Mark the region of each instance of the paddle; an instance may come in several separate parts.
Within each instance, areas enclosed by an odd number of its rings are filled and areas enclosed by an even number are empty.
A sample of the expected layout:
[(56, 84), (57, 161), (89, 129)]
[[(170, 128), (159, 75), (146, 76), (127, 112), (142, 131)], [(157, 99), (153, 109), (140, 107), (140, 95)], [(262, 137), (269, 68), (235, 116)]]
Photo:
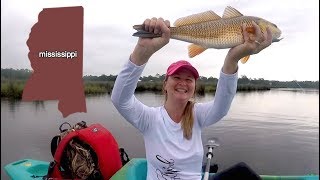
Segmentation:
[(207, 159), (206, 167), (204, 175), (203, 180), (208, 180), (209, 176), (210, 166), (212, 156), (213, 158), (213, 153), (212, 153), (214, 148), (217, 147), (221, 146), (220, 145), (217, 138), (211, 138), (210, 140), (209, 138), (207, 145), (206, 143), (206, 147), (208, 147)]

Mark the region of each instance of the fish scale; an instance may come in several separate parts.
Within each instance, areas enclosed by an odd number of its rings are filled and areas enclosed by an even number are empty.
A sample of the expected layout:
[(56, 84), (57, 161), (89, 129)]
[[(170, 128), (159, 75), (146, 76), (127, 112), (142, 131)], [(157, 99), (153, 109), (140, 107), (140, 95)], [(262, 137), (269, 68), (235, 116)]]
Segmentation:
[(241, 26), (244, 22), (249, 27), (253, 26), (251, 21), (257, 21), (257, 18), (251, 17), (240, 17), (238, 18), (228, 19), (224, 19), (213, 21), (196, 24), (189, 25), (177, 27), (170, 27), (171, 34), (171, 38), (174, 39), (194, 43), (205, 46), (205, 47), (210, 48), (221, 49), (230, 48), (240, 44), (244, 42)]

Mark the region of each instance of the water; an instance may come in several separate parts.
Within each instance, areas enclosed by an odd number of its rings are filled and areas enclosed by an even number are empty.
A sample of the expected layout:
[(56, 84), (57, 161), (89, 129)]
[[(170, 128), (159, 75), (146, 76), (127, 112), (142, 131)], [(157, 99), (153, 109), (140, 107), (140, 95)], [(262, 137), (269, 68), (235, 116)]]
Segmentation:
[[(228, 115), (223, 120), (203, 130), (203, 139), (204, 145), (210, 137), (217, 137), (221, 143), (220, 147), (214, 149), (214, 156), (212, 161), (219, 164), (219, 171), (241, 161), (246, 163), (259, 174), (288, 175), (299, 175), (312, 173), (319, 174), (319, 90), (288, 90), (274, 89), (270, 91), (243, 93), (237, 93)], [(59, 101), (27, 102), (1, 100), (1, 179), (8, 179), (3, 170), (4, 165), (23, 158), (29, 158), (47, 161), (51, 161), (50, 143), (53, 136), (57, 134), (60, 124), (67, 121), (73, 124), (83, 120), (89, 124), (100, 123), (110, 130), (117, 140), (120, 147), (124, 148), (130, 157), (145, 157), (144, 143), (141, 134), (121, 117), (113, 106), (109, 95), (86, 97), (87, 113), (75, 113), (64, 119), (57, 108)], [(147, 105), (152, 106), (162, 105), (164, 96), (151, 93), (141, 93), (136, 96)], [(209, 94), (197, 98), (198, 102), (211, 100), (215, 95)]]

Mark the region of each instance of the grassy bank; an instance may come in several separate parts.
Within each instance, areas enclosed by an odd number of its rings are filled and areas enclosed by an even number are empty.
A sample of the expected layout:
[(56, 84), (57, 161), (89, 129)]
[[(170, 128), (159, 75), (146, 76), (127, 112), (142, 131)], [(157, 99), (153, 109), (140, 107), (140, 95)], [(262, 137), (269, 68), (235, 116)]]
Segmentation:
[[(25, 85), (25, 81), (15, 80), (11, 81), (7, 80), (9, 81), (2, 81), (1, 84), (1, 98), (20, 99), (22, 98), (23, 90)], [(110, 94), (113, 86), (113, 82), (85, 82), (84, 85), (84, 89), (85, 95), (99, 94), (103, 94), (108, 93)]]
[[(136, 91), (141, 92), (146, 91), (161, 92), (162, 90), (162, 82), (139, 82), (137, 86)], [(216, 84), (204, 83), (198, 83), (196, 89), (196, 93), (200, 95), (204, 95), (206, 93), (211, 93), (216, 91)], [(253, 91), (266, 90), (270, 90), (270, 87), (261, 85), (255, 85), (252, 84), (248, 85), (238, 85), (237, 87), (237, 91)]]
[[(6, 97), (4, 98), (21, 99), (22, 97), (23, 90), (25, 83), (25, 81), (15, 80), (11, 81), (2, 81), (1, 84), (1, 98)], [(103, 94), (107, 93), (110, 94), (112, 90), (114, 82), (110, 81), (85, 81), (84, 84), (84, 89), (85, 95)], [(139, 82), (136, 89), (137, 92), (143, 92), (147, 91), (156, 92), (158, 93), (162, 91), (162, 82)], [(213, 84), (197, 83), (196, 93), (200, 95), (204, 95), (206, 93), (210, 93), (215, 92), (216, 88), (216, 84)], [(270, 90), (270, 88), (265, 86), (253, 85), (238, 85), (238, 91), (247, 91), (266, 90)]]
[(16, 80), (14, 81), (2, 81), (1, 84), (1, 98), (5, 97), (8, 98), (17, 99), (21, 99), (22, 97), (23, 90), (25, 83), (25, 81), (22, 81)]
[(95, 82), (86, 82), (84, 83), (84, 87), (85, 95), (99, 94), (103, 94), (107, 93), (110, 94), (112, 90), (113, 84), (115, 83), (111, 82), (99, 82), (93, 81)]

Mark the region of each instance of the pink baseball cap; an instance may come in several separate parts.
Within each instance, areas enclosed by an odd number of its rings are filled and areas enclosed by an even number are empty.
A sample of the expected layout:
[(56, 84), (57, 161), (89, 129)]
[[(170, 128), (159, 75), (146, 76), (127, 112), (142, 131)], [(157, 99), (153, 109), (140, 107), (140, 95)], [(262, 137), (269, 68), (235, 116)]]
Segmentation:
[(179, 69), (184, 68), (190, 71), (193, 75), (195, 79), (198, 79), (199, 77), (198, 71), (187, 61), (183, 60), (179, 60), (179, 61), (173, 63), (168, 67), (167, 71), (166, 76), (169, 76), (175, 74)]

